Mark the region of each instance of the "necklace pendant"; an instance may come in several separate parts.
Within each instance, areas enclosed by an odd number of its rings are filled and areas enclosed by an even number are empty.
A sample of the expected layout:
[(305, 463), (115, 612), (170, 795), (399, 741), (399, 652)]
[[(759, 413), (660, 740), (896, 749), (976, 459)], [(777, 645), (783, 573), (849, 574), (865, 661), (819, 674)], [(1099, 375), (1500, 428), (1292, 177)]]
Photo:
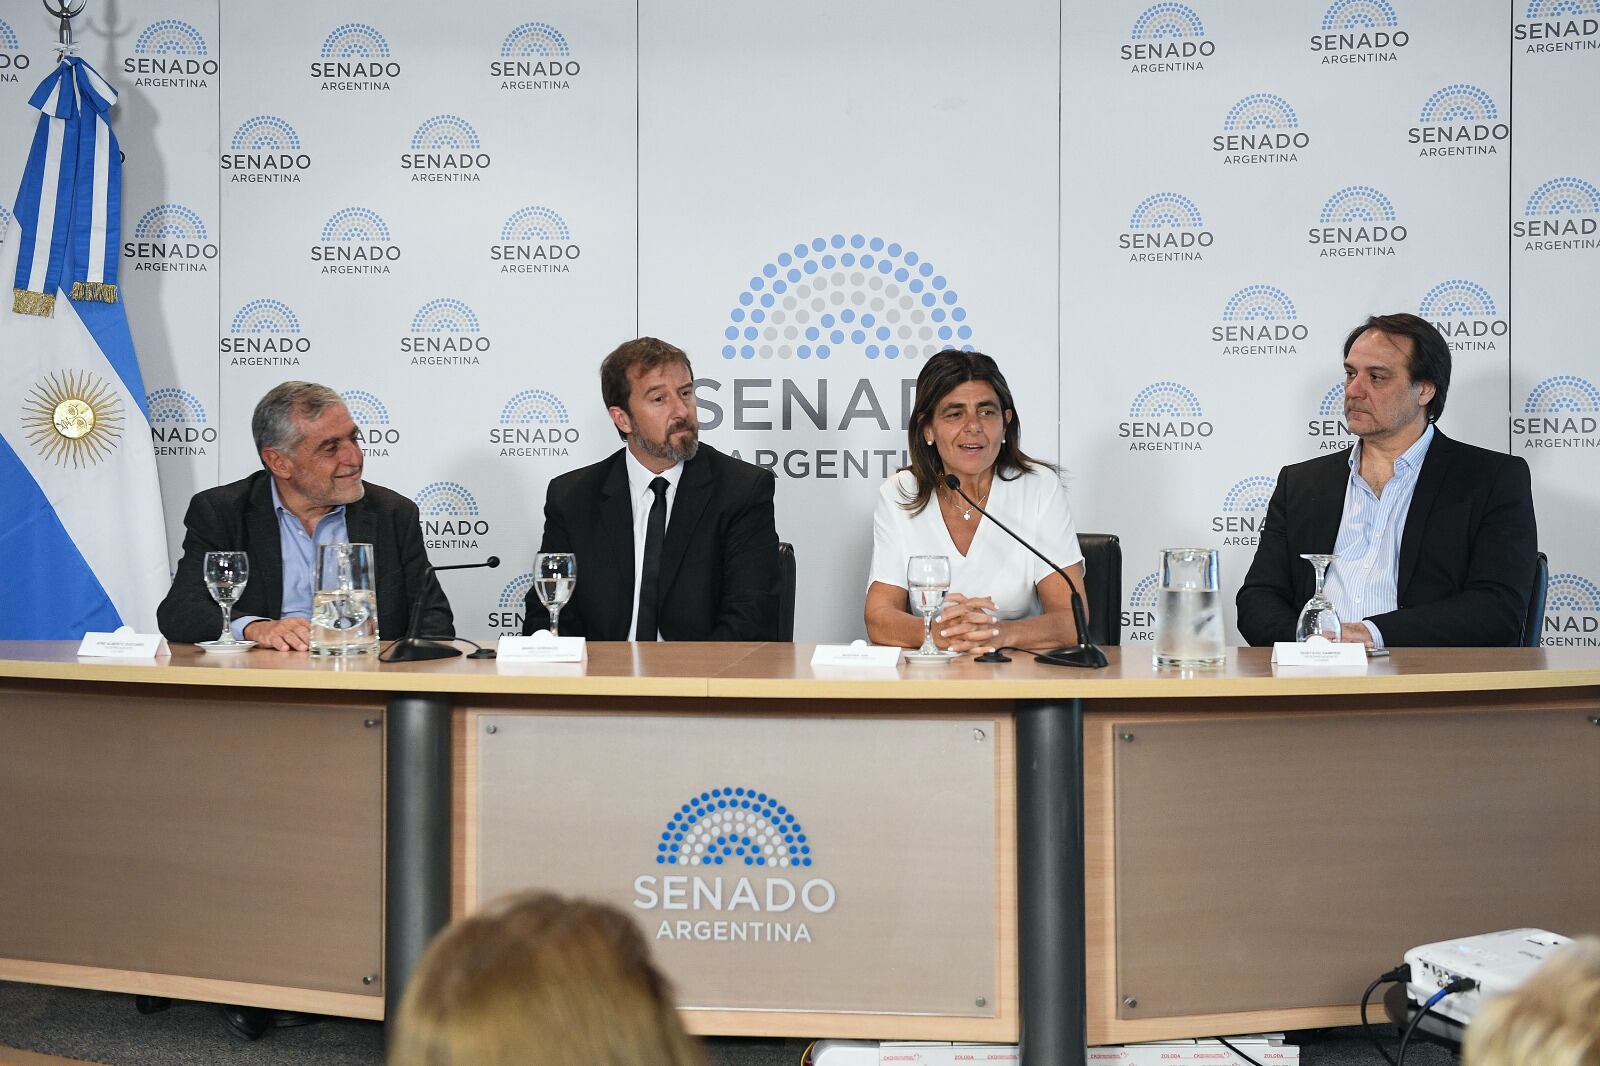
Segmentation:
[(970, 521), (971, 515), (971, 510), (969, 509), (964, 511), (962, 516), (964, 521)]

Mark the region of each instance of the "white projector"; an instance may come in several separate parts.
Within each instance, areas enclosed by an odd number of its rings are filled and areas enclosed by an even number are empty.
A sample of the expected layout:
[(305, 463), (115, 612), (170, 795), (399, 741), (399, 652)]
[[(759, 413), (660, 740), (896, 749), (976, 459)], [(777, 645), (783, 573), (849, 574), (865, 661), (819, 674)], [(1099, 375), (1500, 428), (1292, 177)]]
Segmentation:
[(1411, 970), (1408, 992), (1420, 1005), (1457, 978), (1469, 978), (1478, 984), (1474, 990), (1445, 996), (1432, 1011), (1464, 1024), (1469, 1023), (1484, 999), (1518, 989), (1555, 949), (1570, 942), (1570, 938), (1543, 930), (1525, 928), (1501, 931), (1419, 946), (1406, 952), (1404, 958)]

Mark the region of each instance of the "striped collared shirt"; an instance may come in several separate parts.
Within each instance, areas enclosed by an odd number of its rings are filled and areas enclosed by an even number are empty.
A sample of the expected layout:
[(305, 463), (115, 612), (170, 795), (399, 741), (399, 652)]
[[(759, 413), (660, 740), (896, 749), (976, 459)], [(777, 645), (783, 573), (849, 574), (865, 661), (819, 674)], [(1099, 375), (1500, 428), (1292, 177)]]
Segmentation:
[(1378, 496), (1360, 475), (1361, 441), (1352, 449), (1343, 511), (1334, 550), (1335, 558), (1324, 588), (1344, 623), (1363, 619), (1377, 647), (1384, 647), (1384, 637), (1369, 617), (1396, 610), (1399, 553), (1408, 512), (1424, 460), (1435, 433), (1430, 423), (1418, 441), (1395, 460), (1393, 476)]

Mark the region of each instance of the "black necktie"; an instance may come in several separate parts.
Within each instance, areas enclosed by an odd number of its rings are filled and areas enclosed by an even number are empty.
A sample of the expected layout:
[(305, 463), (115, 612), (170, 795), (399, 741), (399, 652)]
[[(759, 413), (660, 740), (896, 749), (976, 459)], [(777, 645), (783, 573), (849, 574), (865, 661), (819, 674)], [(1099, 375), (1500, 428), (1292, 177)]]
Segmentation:
[(666, 523), (666, 492), (669, 484), (664, 477), (656, 476), (648, 486), (655, 495), (648, 517), (639, 590), (638, 617), (634, 640), (654, 642), (657, 638), (657, 604), (660, 563)]

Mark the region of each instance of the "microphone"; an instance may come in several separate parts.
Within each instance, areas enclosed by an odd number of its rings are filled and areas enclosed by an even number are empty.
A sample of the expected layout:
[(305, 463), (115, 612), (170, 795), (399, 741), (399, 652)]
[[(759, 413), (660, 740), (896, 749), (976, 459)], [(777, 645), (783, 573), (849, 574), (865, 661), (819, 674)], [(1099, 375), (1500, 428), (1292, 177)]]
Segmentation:
[(1053, 665), (1088, 668), (1103, 668), (1109, 664), (1104, 652), (1088, 640), (1085, 608), (1078, 587), (1063, 570), (1016, 533), (985, 510), (962, 490), (958, 476), (947, 473), (944, 478), (945, 486), (960, 495), (967, 503), (1065, 579), (1071, 594), (1071, 606), (1079, 640), (1078, 646), (1057, 648), (1035, 655), (1035, 661)]
[[(453, 564), (427, 567), (422, 584), (415, 601), (405, 637), (391, 645), (380, 659), (385, 662), (414, 662), (460, 656), (463, 651), (442, 640), (414, 636), (419, 623), (428, 583), (438, 571), (478, 568), (497, 568), (501, 562), (498, 556), (490, 556), (486, 561), (479, 563)], [(494, 658), (493, 649), (479, 647), (469, 658)]]

